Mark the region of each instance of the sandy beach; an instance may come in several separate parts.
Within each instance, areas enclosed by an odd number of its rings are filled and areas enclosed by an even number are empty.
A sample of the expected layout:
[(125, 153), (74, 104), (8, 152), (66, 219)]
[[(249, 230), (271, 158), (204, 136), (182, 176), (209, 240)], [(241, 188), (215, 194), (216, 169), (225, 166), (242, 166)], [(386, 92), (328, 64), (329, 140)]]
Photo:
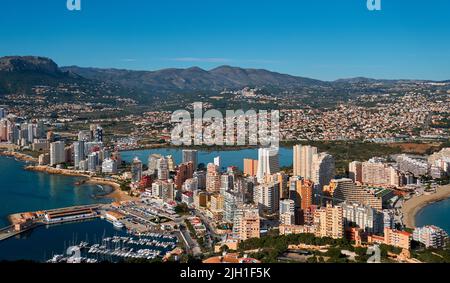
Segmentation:
[(137, 199), (135, 198), (134, 198), (128, 194), (128, 193), (121, 190), (120, 185), (115, 182), (107, 180), (100, 178), (96, 178), (94, 177), (87, 180), (86, 183), (90, 184), (103, 185), (111, 186), (114, 190), (109, 194), (104, 197), (115, 199), (113, 200), (120, 201), (128, 201)]
[(429, 204), (449, 198), (450, 198), (450, 185), (445, 185), (447, 186), (442, 186), (437, 188), (436, 193), (429, 195), (423, 195), (418, 197), (414, 197), (404, 203), (402, 210), (403, 216), (403, 221), (404, 225), (408, 228), (415, 228), (415, 218), (417, 213), (423, 208)]
[(82, 177), (86, 178), (85, 183), (93, 184), (98, 185), (107, 185), (112, 187), (113, 191), (109, 194), (104, 197), (115, 199), (117, 201), (127, 201), (136, 199), (126, 193), (128, 192), (122, 191), (119, 184), (111, 180), (106, 179), (97, 177), (92, 177), (88, 174), (84, 172), (77, 171), (65, 169), (58, 169), (47, 166), (28, 166), (24, 168), (27, 170), (41, 172), (50, 174), (54, 174), (67, 176)]

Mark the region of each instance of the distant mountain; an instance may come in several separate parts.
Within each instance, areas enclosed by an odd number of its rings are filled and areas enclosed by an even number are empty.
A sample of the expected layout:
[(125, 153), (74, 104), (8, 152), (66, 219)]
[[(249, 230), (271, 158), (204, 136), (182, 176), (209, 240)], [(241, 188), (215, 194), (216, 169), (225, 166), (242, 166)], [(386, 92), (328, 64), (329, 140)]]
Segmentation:
[(355, 78), (350, 78), (340, 79), (333, 81), (336, 83), (348, 83), (352, 84), (365, 83), (376, 83), (384, 81), (389, 81), (387, 80), (381, 80), (369, 78), (363, 77), (353, 77)]
[(339, 79), (334, 81), (333, 83), (339, 83), (358, 84), (362, 84), (360, 83), (369, 84), (381, 84), (379, 83), (386, 84), (407, 83), (420, 83), (433, 82), (437, 82), (435, 81), (428, 80), (408, 79), (377, 79), (362, 77), (354, 77), (356, 78)]
[(56, 86), (62, 83), (73, 83), (90, 93), (101, 94), (101, 90), (111, 95), (111, 91), (120, 95), (136, 98), (149, 98), (154, 94), (167, 94), (197, 91), (216, 91), (241, 89), (245, 87), (256, 87), (277, 90), (304, 90), (308, 93), (308, 88), (315, 88), (316, 93), (326, 91), (332, 94), (345, 92), (351, 85), (368, 84), (377, 84), (392, 85), (397, 83), (424, 82), (417, 80), (379, 80), (362, 77), (337, 80), (333, 82), (329, 82), (283, 74), (262, 69), (249, 69), (227, 66), (222, 66), (208, 71), (197, 67), (182, 69), (173, 68), (154, 71), (137, 71), (117, 69), (86, 68), (77, 66), (59, 67), (55, 62), (48, 58), (31, 56), (22, 57), (16, 56), (0, 57), (0, 94), (23, 92), (29, 91), (33, 86), (40, 85)]
[(35, 72), (39, 72), (51, 74), (60, 73), (60, 71), (56, 63), (50, 59), (43, 57), (37, 57), (29, 56), (23, 57), (13, 56), (4, 57), (0, 58), (0, 71), (7, 72), (28, 72), (26, 71)]
[(165, 69), (157, 71), (135, 71), (111, 69), (85, 68), (74, 66), (60, 68), (63, 70), (72, 72), (88, 79), (119, 83), (123, 86), (130, 87), (136, 89), (143, 89), (151, 91), (178, 91), (211, 90), (236, 89), (248, 86), (269, 87), (274, 87), (286, 89), (292, 89), (315, 85), (325, 85), (326, 83), (319, 80), (293, 76), (257, 69), (246, 69), (228, 66), (222, 66), (209, 71), (196, 67), (185, 69)]
[(53, 86), (63, 82), (69, 82), (86, 81), (85, 79), (73, 73), (62, 71), (55, 62), (48, 58), (29, 56), (24, 57), (14, 56), (0, 57), (0, 94), (27, 91), (32, 87), (38, 85), (46, 85)]

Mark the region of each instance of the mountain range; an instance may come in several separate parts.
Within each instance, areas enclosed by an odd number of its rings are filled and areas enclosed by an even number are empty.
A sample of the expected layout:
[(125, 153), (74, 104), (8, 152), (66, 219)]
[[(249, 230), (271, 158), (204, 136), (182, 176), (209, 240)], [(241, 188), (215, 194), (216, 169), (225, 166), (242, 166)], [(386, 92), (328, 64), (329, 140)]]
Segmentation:
[(60, 83), (105, 83), (119, 85), (125, 89), (147, 93), (159, 93), (193, 91), (220, 91), (226, 89), (240, 89), (247, 86), (265, 88), (274, 88), (282, 90), (293, 90), (308, 87), (321, 87), (346, 84), (375, 83), (393, 83), (397, 80), (378, 80), (360, 77), (329, 82), (273, 72), (261, 69), (249, 69), (227, 66), (222, 66), (208, 71), (197, 67), (182, 69), (166, 69), (155, 71), (136, 71), (117, 69), (86, 68), (76, 66), (60, 67), (52, 60), (48, 58), (32, 56), (21, 57), (17, 56), (0, 57), (0, 94), (19, 91), (24, 91), (35, 85), (56, 85)]

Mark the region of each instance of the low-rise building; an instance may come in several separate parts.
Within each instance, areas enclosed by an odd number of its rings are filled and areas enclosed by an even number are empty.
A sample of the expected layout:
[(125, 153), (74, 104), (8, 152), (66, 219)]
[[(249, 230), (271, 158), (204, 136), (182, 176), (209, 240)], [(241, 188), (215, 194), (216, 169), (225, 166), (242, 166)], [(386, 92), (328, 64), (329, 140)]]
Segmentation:
[(426, 226), (418, 228), (415, 229), (413, 233), (413, 240), (419, 242), (423, 244), (428, 248), (442, 248), (446, 246), (446, 242), (448, 238), (448, 233), (442, 229), (438, 227), (431, 225), (430, 226)]

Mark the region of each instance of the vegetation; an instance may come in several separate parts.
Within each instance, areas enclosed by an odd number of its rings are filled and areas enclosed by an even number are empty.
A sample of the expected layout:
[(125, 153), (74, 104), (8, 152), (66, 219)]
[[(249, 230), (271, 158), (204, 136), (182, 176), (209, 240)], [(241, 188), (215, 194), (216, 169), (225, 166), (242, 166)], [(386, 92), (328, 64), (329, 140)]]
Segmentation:
[[(249, 255), (266, 263), (272, 263), (279, 262), (279, 257), (288, 250), (288, 246), (302, 244), (317, 246), (327, 246), (327, 250), (325, 253), (318, 251), (312, 251), (313, 255), (307, 258), (308, 263), (316, 262), (339, 263), (354, 262), (341, 252), (345, 250), (356, 253), (355, 262), (366, 262), (371, 255), (367, 255), (367, 248), (361, 247), (354, 247), (351, 242), (350, 242), (345, 239), (334, 239), (326, 237), (322, 238), (316, 237), (312, 234), (292, 234), (290, 235), (266, 236), (259, 238), (254, 238), (240, 243), (238, 248), (239, 252), (243, 253), (246, 251), (255, 251)], [(401, 249), (399, 248), (382, 244), (380, 246), (382, 262), (389, 262), (388, 253), (399, 254), (401, 253)]]
[(450, 263), (450, 249), (446, 248), (447, 249), (425, 249), (417, 251), (412, 251), (412, 256), (422, 262), (429, 263)]
[(176, 213), (181, 215), (185, 215), (189, 213), (189, 207), (184, 203), (180, 203), (182, 204), (178, 204), (175, 208), (175, 211)]

